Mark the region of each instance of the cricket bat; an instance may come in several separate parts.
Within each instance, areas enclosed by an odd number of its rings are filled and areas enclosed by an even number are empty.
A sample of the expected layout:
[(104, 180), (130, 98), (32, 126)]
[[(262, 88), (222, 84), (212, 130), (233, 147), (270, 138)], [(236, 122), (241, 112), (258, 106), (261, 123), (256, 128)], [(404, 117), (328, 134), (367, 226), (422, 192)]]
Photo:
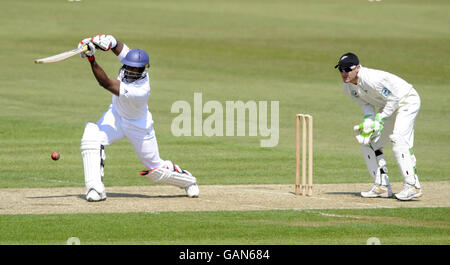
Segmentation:
[(79, 54), (88, 50), (88, 45), (84, 45), (80, 47), (69, 51), (68, 51), (58, 54), (48, 57), (35, 60), (35, 63), (40, 64), (47, 64), (60, 62), (75, 55)]

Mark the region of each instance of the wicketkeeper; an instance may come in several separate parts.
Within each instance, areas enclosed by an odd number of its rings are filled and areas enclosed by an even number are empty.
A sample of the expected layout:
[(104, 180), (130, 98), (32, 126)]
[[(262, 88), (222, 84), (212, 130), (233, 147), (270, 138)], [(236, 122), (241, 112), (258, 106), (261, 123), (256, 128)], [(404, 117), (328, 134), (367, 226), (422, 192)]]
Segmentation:
[(387, 173), (388, 171), (382, 149), (390, 140), (392, 144), (392, 149), (399, 168), (404, 178), (404, 189), (394, 196), (400, 200), (409, 200), (423, 196), (416, 169), (416, 159), (413, 152), (414, 136), (414, 123), (420, 108), (420, 98), (413, 86), (394, 74), (361, 66), (358, 57), (352, 53), (346, 53), (340, 57), (338, 64), (334, 67), (339, 70), (344, 83), (343, 88), (345, 93), (354, 101), (360, 104), (364, 115), (362, 123), (354, 127), (356, 137), (361, 146), (364, 159), (374, 182), (373, 186), (369, 191), (361, 192), (361, 197), (380, 197), (387, 198), (392, 196), (392, 191)]
[[(196, 178), (169, 160), (164, 160), (160, 158), (155, 132), (153, 126), (153, 120), (147, 104), (150, 94), (150, 84), (148, 72), (149, 66), (149, 55), (142, 49), (131, 49), (110, 35), (98, 35), (94, 37), (83, 39), (78, 46), (88, 45), (90, 49), (80, 56), (88, 59), (93, 73), (100, 86), (112, 93), (112, 103), (104, 114), (96, 123), (87, 122), (81, 142), (81, 150), (84, 168), (86, 191), (86, 200), (91, 201), (101, 201), (106, 199), (105, 187), (103, 183), (105, 160), (105, 147), (125, 137), (130, 141), (136, 154), (148, 170), (142, 171), (140, 175), (146, 175), (149, 180), (156, 183), (173, 185), (185, 189), (188, 197), (198, 197), (199, 189), (196, 183)], [(116, 79), (108, 77), (96, 61), (94, 54), (97, 48), (104, 51), (112, 50), (123, 65)]]

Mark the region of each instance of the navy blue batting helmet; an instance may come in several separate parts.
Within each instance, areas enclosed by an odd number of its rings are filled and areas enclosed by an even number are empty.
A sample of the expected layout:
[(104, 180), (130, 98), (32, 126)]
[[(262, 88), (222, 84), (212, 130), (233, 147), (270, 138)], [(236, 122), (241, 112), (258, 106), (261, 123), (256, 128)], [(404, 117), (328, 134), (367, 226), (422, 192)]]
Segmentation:
[(125, 65), (126, 65), (134, 67), (149, 67), (149, 57), (147, 53), (144, 50), (140, 49), (131, 49), (133, 50), (129, 51), (125, 58), (120, 61)]
[[(133, 82), (143, 78), (147, 75), (149, 66), (149, 56), (144, 50), (140, 49), (134, 49), (129, 51), (125, 57), (121, 61), (123, 65), (120, 71), (122, 79), (128, 82)], [(137, 68), (139, 69), (132, 69)]]

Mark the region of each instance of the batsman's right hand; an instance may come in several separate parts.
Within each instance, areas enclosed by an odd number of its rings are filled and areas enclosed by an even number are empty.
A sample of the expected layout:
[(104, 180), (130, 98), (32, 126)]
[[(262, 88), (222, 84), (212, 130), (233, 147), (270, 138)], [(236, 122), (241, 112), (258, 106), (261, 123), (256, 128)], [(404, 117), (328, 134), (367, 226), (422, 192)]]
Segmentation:
[(95, 45), (91, 42), (92, 38), (85, 38), (78, 44), (78, 48), (85, 45), (88, 45), (88, 51), (84, 52), (80, 54), (80, 57), (83, 58), (89, 57), (94, 55), (96, 48), (95, 50)]

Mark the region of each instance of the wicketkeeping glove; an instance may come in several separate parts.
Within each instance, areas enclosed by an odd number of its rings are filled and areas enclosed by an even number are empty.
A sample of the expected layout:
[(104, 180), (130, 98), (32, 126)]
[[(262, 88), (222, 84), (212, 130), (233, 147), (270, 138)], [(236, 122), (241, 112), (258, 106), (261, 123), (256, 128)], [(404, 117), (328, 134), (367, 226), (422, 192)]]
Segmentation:
[(384, 126), (385, 118), (382, 119), (380, 116), (380, 113), (377, 113), (375, 117), (375, 120), (373, 126), (373, 130), (374, 130), (371, 136), (371, 140), (372, 142), (376, 142), (378, 140), (382, 133)]
[(355, 136), (360, 144), (369, 144), (370, 141), (374, 142), (378, 140), (382, 132), (384, 125), (384, 120), (386, 119), (381, 119), (379, 114), (380, 113), (376, 114), (375, 120), (374, 120), (367, 118), (361, 124), (354, 126), (354, 128)]
[(95, 44), (95, 46), (104, 51), (107, 51), (111, 49), (111, 48), (115, 48), (117, 44), (117, 40), (111, 35), (106, 35), (101, 34), (94, 36), (91, 41)]
[(353, 129), (354, 129), (355, 136), (359, 144), (369, 144), (370, 140), (370, 137), (373, 132), (373, 130), (371, 127), (371, 123), (372, 125), (373, 121), (369, 119), (366, 119), (364, 122), (358, 125), (355, 125)]

